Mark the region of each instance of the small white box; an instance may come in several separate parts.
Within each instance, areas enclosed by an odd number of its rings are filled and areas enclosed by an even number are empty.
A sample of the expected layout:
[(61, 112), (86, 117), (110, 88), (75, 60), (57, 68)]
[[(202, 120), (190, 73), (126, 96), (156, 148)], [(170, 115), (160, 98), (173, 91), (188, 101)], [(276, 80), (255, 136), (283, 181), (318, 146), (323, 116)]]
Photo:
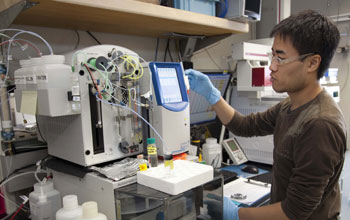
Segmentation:
[(211, 166), (188, 161), (180, 160), (175, 160), (174, 163), (174, 168), (169, 174), (169, 170), (162, 164), (157, 167), (149, 169), (145, 171), (139, 171), (137, 174), (137, 181), (138, 183), (157, 190), (173, 195), (176, 195), (206, 183), (214, 179), (213, 167)]

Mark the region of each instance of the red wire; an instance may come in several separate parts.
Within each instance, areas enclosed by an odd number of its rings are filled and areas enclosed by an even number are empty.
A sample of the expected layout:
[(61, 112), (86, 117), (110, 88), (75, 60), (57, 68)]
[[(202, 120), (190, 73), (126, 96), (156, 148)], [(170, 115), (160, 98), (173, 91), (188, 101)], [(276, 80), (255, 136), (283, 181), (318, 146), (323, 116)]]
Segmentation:
[[(39, 49), (32, 44), (26, 41), (22, 40), (11, 40), (14, 42), (23, 42), (29, 45), (33, 48), (35, 48), (33, 49), (37, 52), (40, 57), (41, 55), (41, 53)], [(10, 42), (9, 40), (7, 41), (1, 42), (0, 45), (1, 47), (1, 45), (9, 43)]]
[(94, 86), (96, 89), (98, 93), (99, 98), (102, 99), (102, 97), (99, 89), (97, 85), (97, 83), (94, 77), (93, 78), (93, 73), (92, 75), (90, 68), (86, 65), (88, 64), (84, 64), (84, 65), (87, 69), (92, 79)]
[(10, 220), (13, 220), (14, 218), (20, 211), (24, 206), (24, 204), (23, 202), (17, 210), (16, 213), (12, 216)]

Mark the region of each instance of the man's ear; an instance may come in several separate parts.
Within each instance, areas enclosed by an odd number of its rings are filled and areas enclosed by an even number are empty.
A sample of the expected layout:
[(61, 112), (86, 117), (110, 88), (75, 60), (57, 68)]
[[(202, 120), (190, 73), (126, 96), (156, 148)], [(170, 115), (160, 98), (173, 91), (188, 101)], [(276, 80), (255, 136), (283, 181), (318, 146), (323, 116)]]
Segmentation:
[(309, 57), (307, 62), (308, 66), (307, 67), (309, 72), (313, 72), (317, 71), (320, 65), (321, 61), (321, 56), (318, 54), (314, 54), (316, 55), (313, 55)]

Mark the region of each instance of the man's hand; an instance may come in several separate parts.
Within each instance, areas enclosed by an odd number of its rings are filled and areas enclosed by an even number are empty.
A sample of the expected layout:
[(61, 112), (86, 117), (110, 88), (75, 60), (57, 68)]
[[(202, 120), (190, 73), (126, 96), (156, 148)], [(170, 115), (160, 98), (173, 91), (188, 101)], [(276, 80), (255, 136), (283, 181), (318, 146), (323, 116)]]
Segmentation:
[(208, 196), (209, 200), (205, 200), (204, 203), (207, 204), (208, 213), (212, 218), (213, 219), (234, 220), (239, 220), (238, 211), (240, 209), (231, 199), (227, 197), (223, 197), (223, 216), (221, 210), (222, 205), (221, 200), (222, 197), (213, 194), (209, 194)]
[(223, 219), (226, 220), (239, 220), (239, 216), (238, 214), (239, 208), (230, 198), (226, 197), (224, 197), (224, 215)]
[(208, 102), (212, 105), (216, 103), (220, 100), (221, 95), (219, 90), (214, 87), (210, 80), (208, 76), (198, 71), (191, 69), (189, 69), (185, 71), (185, 73), (188, 77), (190, 86), (190, 89), (199, 94), (205, 97)]

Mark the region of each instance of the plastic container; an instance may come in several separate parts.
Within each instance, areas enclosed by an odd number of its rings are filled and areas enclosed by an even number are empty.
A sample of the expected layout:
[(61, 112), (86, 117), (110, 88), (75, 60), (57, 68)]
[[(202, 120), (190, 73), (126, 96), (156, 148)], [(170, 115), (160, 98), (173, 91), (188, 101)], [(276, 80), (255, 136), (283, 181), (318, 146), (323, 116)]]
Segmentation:
[(26, 90), (37, 90), (37, 75), (40, 75), (41, 67), (43, 63), (42, 57), (35, 57), (37, 58), (32, 58), (30, 59), (31, 65), (28, 69), (28, 73), (25, 75), (26, 79)]
[(56, 216), (56, 220), (76, 220), (77, 218), (81, 218), (83, 215), (83, 211), (82, 207), (78, 205), (78, 199), (76, 195), (67, 195), (63, 197), (63, 208), (57, 211)]
[(218, 168), (221, 167), (222, 157), (222, 151), (221, 144), (220, 146), (217, 142), (217, 139), (213, 138), (208, 138), (207, 137), (205, 145), (204, 143), (202, 147), (203, 155), (203, 159), (206, 163), (207, 164), (213, 166), (214, 168)]
[(30, 210), (31, 210), (32, 220), (44, 220), (42, 219), (48, 220), (55, 219), (55, 215), (58, 210), (62, 207), (60, 193), (56, 190), (55, 190), (52, 181), (47, 182), (43, 184), (39, 183), (34, 184), (34, 191), (29, 194)]
[(98, 208), (97, 203), (93, 201), (89, 201), (82, 204), (83, 214), (83, 216), (79, 218), (76, 219), (81, 220), (107, 220), (107, 219), (106, 215), (102, 214), (103, 213), (98, 213)]
[(157, 149), (155, 143), (155, 138), (147, 138), (147, 148), (148, 158), (149, 166), (152, 167), (157, 167), (158, 165), (158, 160)]
[(215, 16), (216, 12), (216, 8), (215, 3), (219, 1), (220, 0), (174, 0), (173, 3), (174, 8), (190, 11), (208, 15)]
[(17, 90), (25, 90), (26, 88), (26, 81), (25, 77), (28, 72), (31, 65), (31, 61), (29, 59), (27, 60), (20, 60), (19, 62), (21, 67), (14, 72), (14, 75), (16, 87)]
[(69, 65), (64, 64), (66, 58), (62, 55), (46, 55), (42, 57), (42, 60), (43, 64), (41, 67), (37, 75), (37, 89), (66, 88), (71, 82), (71, 69)]

